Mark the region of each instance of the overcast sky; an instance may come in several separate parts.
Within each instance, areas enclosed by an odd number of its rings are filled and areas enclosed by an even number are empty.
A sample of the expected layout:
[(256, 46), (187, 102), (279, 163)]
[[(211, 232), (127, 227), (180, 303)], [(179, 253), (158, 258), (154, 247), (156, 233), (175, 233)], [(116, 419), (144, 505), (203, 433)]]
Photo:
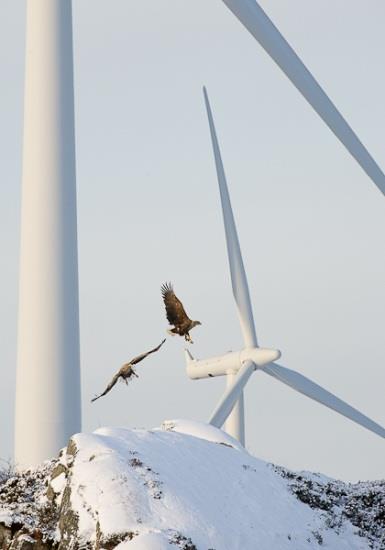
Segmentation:
[[(211, 99), (252, 296), (259, 344), (282, 350), (280, 363), (308, 376), (385, 426), (385, 199), (308, 104), (220, 0), (108, 0), (73, 1), (75, 70), (83, 428), (90, 431), (104, 424), (154, 428), (165, 419), (184, 417), (207, 421), (224, 388), (224, 379), (190, 382), (185, 374), (182, 339), (169, 339), (162, 350), (137, 367), (140, 378), (127, 387), (121, 383), (106, 397), (91, 405), (90, 398), (101, 390), (121, 363), (161, 342), (167, 328), (159, 288), (166, 279), (172, 281), (190, 316), (203, 322), (192, 334), (195, 344), (188, 349), (199, 358), (241, 348), (242, 341), (231, 291), (215, 170), (201, 88), (205, 83)], [(384, 169), (385, 83), (383, 67), (385, 5), (383, 0), (322, 0), (263, 0), (261, 4)], [(252, 377), (245, 391), (247, 448), (260, 458), (297, 469), (307, 469), (349, 480), (384, 478), (385, 441), (259, 372)], [(15, 374), (24, 55), (25, 1), (0, 0), (0, 217), (1, 221), (0, 350), (1, 391), (0, 410), (0, 458), (11, 459)]]

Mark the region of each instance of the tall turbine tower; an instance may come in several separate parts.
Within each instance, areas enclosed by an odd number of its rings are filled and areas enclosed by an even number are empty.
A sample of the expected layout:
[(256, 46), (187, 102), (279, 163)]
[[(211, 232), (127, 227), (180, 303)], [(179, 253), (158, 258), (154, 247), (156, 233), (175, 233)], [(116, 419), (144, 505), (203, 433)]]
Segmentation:
[(73, 72), (71, 0), (27, 0), (27, 19), (22, 197), (18, 342), (15, 430), (15, 461), (18, 467), (32, 466), (55, 455), (73, 433), (81, 429), (77, 245), (75, 153)]

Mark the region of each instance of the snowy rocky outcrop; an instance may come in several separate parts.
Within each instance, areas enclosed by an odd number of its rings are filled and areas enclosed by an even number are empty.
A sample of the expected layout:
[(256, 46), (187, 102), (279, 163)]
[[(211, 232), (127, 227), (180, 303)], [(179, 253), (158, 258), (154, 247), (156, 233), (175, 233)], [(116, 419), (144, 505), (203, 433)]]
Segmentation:
[(76, 434), (58, 457), (35, 471), (0, 473), (0, 549), (29, 550), (61, 549), (174, 550), (305, 550), (317, 549), (352, 550), (385, 549), (385, 481), (347, 484), (314, 474), (293, 472), (268, 464), (249, 455), (235, 440), (213, 427), (188, 421), (171, 421), (154, 430), (131, 430), (120, 428), (102, 428), (91, 434)]

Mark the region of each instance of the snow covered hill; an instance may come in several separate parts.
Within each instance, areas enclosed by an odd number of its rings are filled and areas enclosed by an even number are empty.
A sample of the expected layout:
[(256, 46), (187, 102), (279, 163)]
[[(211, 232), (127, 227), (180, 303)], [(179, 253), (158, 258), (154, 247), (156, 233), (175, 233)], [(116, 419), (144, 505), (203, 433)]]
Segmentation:
[(210, 426), (189, 421), (168, 421), (161, 428), (152, 430), (131, 430), (120, 428), (102, 428), (91, 434), (80, 433), (74, 436), (58, 458), (46, 464), (38, 470), (0, 477), (0, 548), (43, 550), (47, 548), (71, 549), (164, 550), (304, 550), (319, 549), (350, 550), (385, 549), (385, 482), (370, 482), (351, 485), (313, 474), (297, 474), (261, 461), (250, 455), (225, 433)]

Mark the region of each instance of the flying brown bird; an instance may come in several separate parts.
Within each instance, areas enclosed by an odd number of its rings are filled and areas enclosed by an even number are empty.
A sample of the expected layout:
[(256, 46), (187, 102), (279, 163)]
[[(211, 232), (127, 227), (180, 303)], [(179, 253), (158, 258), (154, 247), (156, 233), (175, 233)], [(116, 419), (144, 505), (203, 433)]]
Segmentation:
[(197, 325), (201, 325), (201, 321), (193, 321), (188, 317), (180, 300), (176, 296), (173, 290), (171, 283), (164, 283), (161, 288), (162, 295), (166, 310), (166, 314), (170, 325), (174, 325), (174, 328), (168, 330), (169, 334), (184, 336), (186, 341), (193, 342), (188, 332)]
[(123, 365), (119, 370), (114, 376), (104, 391), (104, 392), (97, 396), (90, 401), (93, 402), (105, 395), (114, 387), (120, 377), (127, 384), (128, 384), (127, 380), (133, 376), (138, 377), (133, 367), (135, 365), (144, 359), (150, 354), (158, 351), (167, 339), (164, 339), (157, 347), (134, 358), (129, 362)]

